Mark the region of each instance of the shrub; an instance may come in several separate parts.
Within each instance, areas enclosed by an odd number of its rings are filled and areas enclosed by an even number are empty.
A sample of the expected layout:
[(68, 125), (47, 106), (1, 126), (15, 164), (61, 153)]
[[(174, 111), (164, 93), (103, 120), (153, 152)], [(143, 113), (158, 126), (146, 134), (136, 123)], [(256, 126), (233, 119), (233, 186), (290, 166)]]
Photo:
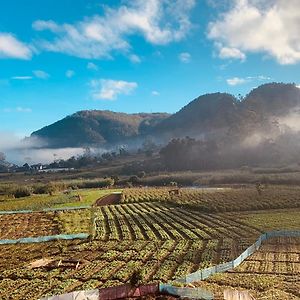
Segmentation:
[(32, 190), (28, 187), (25, 186), (21, 187), (23, 186), (19, 187), (15, 190), (13, 194), (15, 198), (19, 198), (26, 197), (30, 196), (32, 194)]
[(144, 178), (146, 176), (146, 172), (144, 171), (140, 171), (142, 172), (139, 172), (137, 176), (140, 178)]
[(0, 184), (0, 194), (3, 195), (12, 195), (17, 188), (17, 185), (13, 184)]
[(76, 185), (79, 189), (90, 188), (102, 188), (112, 186), (114, 185), (114, 179), (110, 178), (102, 179), (87, 180), (83, 181), (84, 180), (78, 181), (74, 181), (69, 184), (68, 183), (68, 187)]
[(48, 186), (44, 184), (36, 184), (38, 185), (34, 185), (32, 188), (34, 194), (47, 194), (49, 193)]
[(134, 175), (129, 178), (129, 183), (130, 181), (133, 185), (134, 184), (139, 182), (139, 180), (138, 176)]

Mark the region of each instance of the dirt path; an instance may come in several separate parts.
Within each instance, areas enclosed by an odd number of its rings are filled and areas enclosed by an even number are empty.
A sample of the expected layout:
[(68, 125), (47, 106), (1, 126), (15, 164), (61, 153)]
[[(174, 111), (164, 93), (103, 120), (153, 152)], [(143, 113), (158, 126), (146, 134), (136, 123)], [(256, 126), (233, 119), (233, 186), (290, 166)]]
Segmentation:
[(96, 201), (95, 206), (102, 206), (116, 204), (120, 204), (121, 202), (121, 193), (115, 194), (110, 194), (100, 198)]

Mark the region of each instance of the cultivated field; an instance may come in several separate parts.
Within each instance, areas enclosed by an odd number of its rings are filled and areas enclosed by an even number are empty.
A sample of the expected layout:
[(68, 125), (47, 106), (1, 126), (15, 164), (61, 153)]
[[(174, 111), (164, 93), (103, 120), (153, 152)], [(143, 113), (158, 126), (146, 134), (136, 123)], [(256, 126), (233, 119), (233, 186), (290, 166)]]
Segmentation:
[(44, 213), (20, 214), (10, 214), (0, 215), (0, 239), (16, 239), (24, 237), (34, 237), (59, 234), (59, 230), (57, 222), (54, 222), (55, 214), (51, 212)]
[(240, 188), (236, 189), (228, 188), (215, 188), (179, 189), (179, 194), (169, 193), (172, 188), (164, 188), (124, 189), (121, 202), (128, 203), (150, 201), (165, 201), (185, 207), (199, 210), (203, 212), (210, 212), (212, 213), (221, 212), (261, 210), (288, 208), (300, 208), (300, 188), (296, 187), (280, 186), (264, 186), (258, 190), (254, 187)]
[(51, 208), (75, 207), (82, 206), (91, 206), (98, 199), (106, 195), (119, 190), (111, 189), (84, 189), (80, 190), (68, 190), (64, 192), (56, 192), (52, 195), (46, 194), (33, 195), (16, 199), (11, 197), (6, 197), (0, 196), (0, 211), (28, 210), (39, 210)]
[[(168, 189), (124, 189), (120, 204), (97, 206), (92, 206), (100, 196), (106, 195), (112, 190), (81, 190), (82, 201), (91, 207), (85, 209), (30, 213), (7, 215), (0, 215), (0, 239), (8, 239), (65, 233), (87, 233), (91, 235), (88, 241), (56, 241), (38, 244), (0, 245), (0, 299), (37, 299), (43, 295), (58, 294), (78, 290), (112, 286), (129, 282), (134, 272), (140, 272), (142, 283), (157, 282), (166, 282), (183, 276), (196, 270), (232, 260), (252, 244), (265, 229), (291, 229), (300, 228), (300, 215), (296, 197), (293, 209), (260, 210), (268, 205), (283, 206), (282, 196), (296, 195), (297, 187), (290, 191), (283, 188), (278, 192), (272, 205), (270, 197), (276, 194), (273, 189), (263, 197), (253, 190), (239, 199), (242, 192), (230, 189), (222, 190), (182, 190), (180, 195), (170, 195)], [(253, 274), (240, 269), (234, 273), (228, 274), (236, 284), (244, 276), (262, 276), (266, 278), (269, 274)], [(284, 274), (273, 275), (276, 280), (282, 276), (290, 276), (289, 270), (297, 270), (296, 255), (284, 256), (291, 260)], [(19, 200), (6, 200), (4, 204), (9, 206), (9, 201), (25, 203), (25, 199)], [(257, 202), (247, 204), (250, 198), (256, 196)], [(63, 207), (65, 204), (52, 203), (51, 205)], [(246, 211), (250, 206), (259, 211)], [(286, 202), (287, 207), (292, 206), (292, 200)], [(258, 264), (256, 258), (255, 263), (247, 262), (249, 266)], [(27, 205), (36, 197), (30, 196)], [(264, 260), (263, 249), (259, 257)], [(206, 284), (219, 286), (212, 281)], [(260, 269), (264, 262), (259, 262)], [(248, 268), (243, 264), (240, 268)], [(245, 283), (253, 281), (245, 279)], [(258, 206), (258, 201), (264, 204)]]
[(216, 292), (232, 287), (246, 289), (250, 291), (258, 299), (300, 299), (300, 238), (279, 237), (267, 240), (260, 249), (247, 259), (239, 266), (233, 270), (223, 274), (218, 274), (208, 279), (204, 282), (195, 283), (196, 286), (201, 286)]
[[(62, 293), (79, 289), (87, 289), (112, 286), (128, 282), (134, 270), (141, 270), (142, 282), (165, 281), (177, 278), (196, 270), (231, 259), (245, 247), (249, 245), (250, 240), (224, 239), (217, 239), (197, 241), (185, 239), (178, 240), (161, 240), (149, 241), (145, 240), (135, 241), (126, 240), (120, 241), (66, 242), (51, 242), (40, 244), (0, 246), (0, 299), (9, 299), (8, 295), (13, 295), (13, 299), (35, 299), (42, 295)], [(31, 263), (42, 258), (53, 260), (49, 266), (29, 269)], [(75, 269), (76, 264), (58, 265), (60, 260), (80, 262), (79, 268)]]

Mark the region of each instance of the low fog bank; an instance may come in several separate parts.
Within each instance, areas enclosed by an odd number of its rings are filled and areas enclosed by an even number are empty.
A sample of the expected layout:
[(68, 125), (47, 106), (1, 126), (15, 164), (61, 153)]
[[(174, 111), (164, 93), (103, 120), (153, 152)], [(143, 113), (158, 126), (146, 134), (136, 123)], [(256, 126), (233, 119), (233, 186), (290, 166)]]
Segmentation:
[[(96, 158), (107, 152), (118, 153), (123, 149), (127, 152), (133, 153), (139, 149), (151, 153), (160, 152), (159, 168), (163, 170), (193, 170), (237, 168), (243, 166), (273, 166), (295, 164), (300, 164), (300, 109), (298, 105), (284, 114), (267, 116), (263, 113), (252, 114), (250, 119), (248, 110), (240, 114), (236, 122), (230, 123), (225, 127), (207, 132), (201, 132), (201, 127), (196, 134), (190, 134), (187, 130), (186, 137), (171, 140), (162, 136), (137, 137), (127, 140), (125, 144), (116, 144), (106, 148), (91, 147), (88, 151), (86, 147), (68, 148), (51, 148), (42, 140), (35, 137), (21, 138), (9, 132), (0, 132), (0, 152), (4, 153), (7, 161), (18, 165), (42, 163), (46, 164), (61, 160), (66, 160), (72, 157), (90, 156)], [(113, 157), (103, 157), (109, 161)]]
[(57, 149), (45, 148), (41, 148), (46, 146), (46, 143), (41, 140), (37, 138), (22, 138), (11, 132), (0, 132), (0, 152), (4, 153), (7, 161), (14, 164), (21, 165), (25, 163), (33, 164), (40, 163), (46, 164), (58, 159), (67, 159), (73, 156), (77, 156), (83, 154), (84, 150), (83, 148), (63, 148)]
[(193, 138), (189, 137), (173, 139), (160, 152), (163, 161), (168, 170), (211, 170), (216, 169), (239, 168), (244, 166), (261, 167), (265, 167), (295, 165), (300, 165), (300, 111), (298, 106), (286, 114), (281, 116), (267, 118), (263, 115), (257, 115), (257, 122), (248, 123), (245, 119), (236, 125), (228, 128), (223, 132), (204, 134), (202, 139), (200, 136)]
[(25, 148), (21, 149), (15, 148), (8, 151), (1, 151), (5, 153), (7, 161), (18, 165), (22, 165), (25, 163), (31, 164), (35, 164), (39, 163), (46, 164), (52, 163), (54, 160), (67, 159), (71, 157), (83, 154), (84, 149), (80, 148), (71, 148), (49, 149), (43, 149)]

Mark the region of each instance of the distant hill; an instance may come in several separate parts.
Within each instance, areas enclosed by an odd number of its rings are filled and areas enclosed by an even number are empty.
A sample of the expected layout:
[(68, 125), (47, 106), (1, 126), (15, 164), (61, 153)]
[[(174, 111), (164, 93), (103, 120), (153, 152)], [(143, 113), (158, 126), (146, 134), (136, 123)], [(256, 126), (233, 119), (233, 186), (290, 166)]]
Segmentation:
[(254, 89), (240, 101), (232, 95), (224, 93), (214, 93), (201, 96), (195, 99), (176, 113), (157, 124), (153, 130), (153, 133), (165, 138), (180, 137), (189, 136), (199, 138), (207, 136), (214, 138), (219, 138), (220, 136), (229, 135), (229, 139), (234, 135), (242, 138), (254, 132), (269, 133), (277, 129), (275, 121), (296, 111), (299, 113), (300, 103), (300, 89), (293, 84), (273, 83), (262, 85)]
[(141, 139), (151, 136), (157, 140), (167, 142), (170, 138), (188, 136), (195, 137), (214, 136), (231, 138), (233, 135), (243, 137), (257, 131), (262, 133), (273, 131), (275, 119), (288, 115), (292, 111), (299, 110), (300, 104), (300, 89), (293, 84), (272, 83), (262, 85), (249, 93), (242, 101), (232, 95), (225, 93), (216, 93), (204, 95), (195, 99), (173, 115), (162, 113), (149, 114), (145, 113), (135, 114), (116, 113), (109, 111), (80, 111), (57, 122), (32, 133), (32, 136), (40, 138), (48, 142), (48, 146), (55, 147), (103, 146), (106, 146)]
[(151, 131), (154, 126), (169, 116), (167, 113), (154, 113), (150, 114), (146, 113), (133, 114), (117, 113), (109, 111), (104, 111), (92, 110), (90, 111), (82, 111), (78, 112), (52, 124), (32, 133), (31, 137), (37, 137), (45, 141), (46, 141), (48, 147), (70, 147), (93, 146), (102, 146), (119, 143), (126, 142), (128, 139), (135, 138), (140, 135), (144, 135)]
[(208, 134), (212, 132), (221, 130), (222, 131), (236, 120), (238, 112), (237, 99), (232, 95), (224, 93), (214, 93), (201, 96), (197, 98), (181, 109), (181, 110), (157, 124), (153, 130), (153, 134), (162, 135), (166, 137), (175, 137), (186, 136), (188, 135), (197, 137)]
[(254, 89), (248, 94), (243, 102), (243, 107), (248, 110), (254, 111), (258, 114), (266, 116), (282, 116), (288, 114), (293, 109), (300, 106), (300, 89), (293, 84), (271, 83), (273, 84), (265, 84), (258, 87)]

